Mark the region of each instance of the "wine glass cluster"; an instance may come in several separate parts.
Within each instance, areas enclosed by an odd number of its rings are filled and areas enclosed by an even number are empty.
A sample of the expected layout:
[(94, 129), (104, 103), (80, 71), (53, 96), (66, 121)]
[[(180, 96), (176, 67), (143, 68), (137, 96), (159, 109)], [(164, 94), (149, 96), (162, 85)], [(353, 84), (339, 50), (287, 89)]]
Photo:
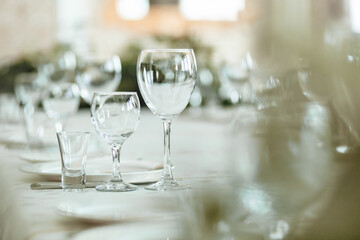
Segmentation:
[[(170, 161), (170, 133), (172, 120), (180, 114), (188, 104), (195, 85), (197, 74), (197, 67), (194, 53), (192, 49), (148, 49), (140, 51), (137, 63), (137, 80), (141, 94), (150, 110), (162, 120), (164, 133), (164, 144), (163, 173), (161, 179), (156, 183), (145, 188), (151, 190), (162, 191), (188, 188), (191, 186), (178, 184), (173, 177)], [(120, 169), (120, 150), (124, 141), (136, 130), (139, 121), (140, 113), (140, 104), (137, 94), (133, 92), (111, 92), (109, 93), (94, 93), (91, 104), (91, 116), (92, 122), (96, 130), (111, 147), (113, 159), (113, 173), (110, 181), (95, 188), (100, 191), (132, 191), (138, 187), (124, 182), (121, 176)]]

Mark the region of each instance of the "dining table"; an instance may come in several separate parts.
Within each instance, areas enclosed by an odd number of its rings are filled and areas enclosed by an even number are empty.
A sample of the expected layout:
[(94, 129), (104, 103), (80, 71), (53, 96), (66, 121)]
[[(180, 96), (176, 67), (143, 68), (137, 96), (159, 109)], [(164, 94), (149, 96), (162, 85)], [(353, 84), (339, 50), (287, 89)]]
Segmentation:
[[(91, 186), (82, 191), (65, 191), (61, 188), (59, 171), (46, 173), (46, 165), (60, 169), (61, 163), (55, 133), (50, 125), (47, 150), (29, 148), (26, 140), (25, 127), (21, 120), (17, 123), (5, 123), (1, 125), (0, 150), (1, 167), (0, 172), (0, 238), (9, 240), (80, 239), (174, 239), (171, 234), (194, 234), (183, 239), (196, 239), (195, 229), (206, 231), (206, 222), (214, 215), (223, 213), (227, 221), (220, 221), (219, 232), (231, 232), (237, 236), (247, 236), (247, 239), (263, 239), (265, 230), (261, 226), (266, 216), (273, 215), (276, 204), (270, 206), (271, 200), (259, 201), (265, 192), (260, 190), (272, 186), (259, 187), (259, 183), (271, 182), (274, 177), (282, 176), (288, 179), (280, 185), (285, 191), (285, 199), (303, 196), (310, 188), (312, 196), (303, 200), (307, 203), (296, 213), (302, 217), (296, 219), (305, 226), (319, 215), (331, 196), (331, 188), (343, 169), (342, 164), (337, 161), (329, 142), (313, 136), (330, 139), (329, 128), (318, 126), (327, 126), (324, 116), (328, 113), (316, 104), (306, 111), (306, 117), (296, 116), (287, 129), (289, 118), (271, 125), (272, 119), (279, 119), (277, 113), (259, 121), (257, 108), (252, 106), (205, 108), (188, 108), (173, 121), (171, 132), (171, 158), (173, 174), (178, 183), (191, 185), (191, 189), (159, 192), (144, 189), (145, 186), (161, 179), (163, 155), (163, 132), (161, 120), (146, 108), (141, 109), (140, 123), (137, 129), (123, 145), (120, 164), (124, 179), (139, 186), (139, 190), (128, 192), (98, 192)], [(91, 122), (89, 108), (83, 108), (66, 120), (65, 131), (91, 131), (91, 136), (88, 148), (87, 182), (90, 186), (93, 181), (103, 181), (93, 173), (98, 170), (109, 177), (112, 161), (110, 148), (94, 129)], [(288, 157), (277, 153), (278, 151), (297, 156), (304, 161), (300, 164), (296, 163), (285, 169), (283, 162), (270, 162), (271, 156), (279, 159)], [(287, 133), (292, 132), (291, 128), (305, 132), (289, 139), (282, 134), (271, 132), (271, 129)], [(281, 225), (289, 215), (284, 215), (274, 223), (286, 232), (287, 224)], [(233, 210), (222, 212), (217, 201), (228, 204)], [(295, 174), (302, 182), (296, 190), (291, 179)], [(224, 226), (223, 222), (240, 222), (247, 224), (245, 228), (240, 224), (234, 227), (231, 223)], [(33, 186), (37, 183), (45, 183), (44, 189), (38, 189)], [(264, 158), (268, 160), (264, 166), (259, 160)], [(254, 184), (250, 182), (260, 177), (261, 181)], [(233, 189), (241, 189), (235, 197)], [(46, 183), (53, 187), (48, 190)], [(272, 207), (267, 213), (263, 211)], [(235, 237), (226, 239), (241, 239)], [(269, 151), (271, 147), (275, 153)], [(203, 212), (210, 209), (210, 213)], [(253, 213), (249, 218), (249, 212)]]
[[(196, 189), (201, 189), (215, 182), (227, 179), (226, 150), (226, 141), (229, 124), (229, 118), (208, 120), (195, 112), (187, 111), (173, 121), (171, 137), (171, 160), (174, 165), (173, 172), (175, 179), (182, 184), (190, 184), (192, 188), (188, 190), (168, 192), (160, 192), (145, 190), (144, 186), (160, 179), (161, 175), (161, 169), (151, 171), (150, 179), (146, 179), (142, 182), (141, 171), (135, 176), (136, 184), (140, 182), (138, 191), (111, 193), (98, 192), (93, 188), (88, 188), (84, 191), (74, 192), (65, 192), (61, 188), (53, 189), (31, 190), (32, 183), (52, 182), (60, 184), (60, 176), (47, 176), (35, 171), (31, 172), (33, 166), (40, 166), (46, 164), (55, 164), (61, 167), (60, 154), (57, 147), (55, 131), (46, 138), (53, 144), (50, 153), (40, 155), (38, 150), (32, 150), (27, 147), (25, 128), (22, 123), (2, 124), (2, 133), (0, 151), (0, 157), (2, 164), (0, 171), (0, 185), (1, 195), (0, 200), (1, 212), (0, 217), (1, 229), (0, 233), (1, 239), (72, 239), (86, 231), (99, 229), (99, 233), (103, 234), (101, 228), (116, 224), (122, 224), (134, 228), (138, 223), (140, 228), (132, 233), (141, 233), (141, 223), (146, 219), (151, 219), (152, 212), (156, 212), (161, 206), (154, 207), (151, 203), (166, 204), (170, 201), (178, 201), (180, 194), (188, 194)], [(162, 164), (163, 148), (163, 135), (161, 121), (147, 109), (142, 108), (139, 128), (124, 144), (122, 151), (121, 162), (139, 163), (141, 166)], [(112, 161), (110, 147), (98, 136), (91, 123), (89, 109), (81, 109), (77, 114), (69, 117), (66, 124), (66, 131), (90, 131), (94, 144), (89, 144), (87, 168), (91, 165), (90, 159), (93, 151), (110, 170)], [(64, 205), (69, 204), (92, 207), (97, 212), (96, 206), (115, 205), (128, 209), (128, 215), (121, 219), (99, 219), (83, 216), (69, 216), (58, 210)], [(162, 212), (164, 216), (172, 219), (176, 214), (173, 210)], [(101, 239), (100, 235), (92, 234), (95, 239)], [(154, 219), (163, 219), (155, 215)], [(229, 110), (228, 115), (233, 114)]]

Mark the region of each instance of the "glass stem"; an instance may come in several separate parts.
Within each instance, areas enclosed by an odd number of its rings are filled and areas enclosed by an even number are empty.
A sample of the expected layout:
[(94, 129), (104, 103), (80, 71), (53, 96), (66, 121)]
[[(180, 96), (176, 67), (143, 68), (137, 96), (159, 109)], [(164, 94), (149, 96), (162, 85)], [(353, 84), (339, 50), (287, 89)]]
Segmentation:
[(113, 145), (112, 146), (113, 167), (113, 171), (112, 175), (111, 182), (123, 182), (122, 177), (120, 171), (120, 158), (121, 144), (115, 144)]
[(171, 120), (163, 120), (164, 139), (164, 151), (163, 176), (162, 175), (163, 180), (173, 180), (172, 169), (171, 171), (170, 160), (170, 140)]

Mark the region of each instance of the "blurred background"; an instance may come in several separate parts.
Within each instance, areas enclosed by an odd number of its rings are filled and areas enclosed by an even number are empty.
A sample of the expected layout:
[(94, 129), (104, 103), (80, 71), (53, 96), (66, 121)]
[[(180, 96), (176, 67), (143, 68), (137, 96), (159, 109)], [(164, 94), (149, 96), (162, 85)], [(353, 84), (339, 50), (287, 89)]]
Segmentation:
[[(122, 67), (122, 80), (117, 90), (137, 90), (136, 77), (136, 60), (140, 48), (194, 48), (199, 70), (199, 83), (190, 105), (201, 106), (209, 104), (231, 105), (243, 102), (248, 103), (254, 101), (253, 91), (243, 81), (257, 65), (266, 70), (274, 68), (274, 60), (278, 66), (282, 64), (279, 60), (286, 62), (286, 71), (298, 68), (293, 61), (287, 61), (294, 56), (283, 56), (289, 46), (283, 45), (279, 38), (292, 44), (298, 50), (298, 43), (308, 43), (318, 38), (326, 45), (335, 45), (343, 47), (345, 41), (350, 55), (358, 54), (357, 40), (360, 30), (359, 5), (357, 0), (324, 0), (313, 2), (308, 0), (299, 2), (290, 0), (286, 1), (276, 0), (269, 1), (253, 0), (198, 0), (194, 1), (186, 0), (78, 0), (74, 1), (66, 0), (57, 1), (37, 0), (33, 1), (23, 0), (15, 1), (1, 0), (0, 27), (1, 36), (0, 43), (0, 92), (10, 92), (14, 91), (14, 79), (18, 73), (35, 71), (42, 72), (41, 68), (45, 63), (59, 59), (69, 49), (79, 58), (90, 55), (105, 56), (116, 54), (120, 56)], [(284, 36), (278, 36), (280, 31)]]
[(226, 61), (236, 60), (241, 56), (246, 54), (250, 47), (249, 30), (248, 25), (255, 19), (250, 6), (245, 4), (245, 0), (208, 1), (170, 0), (111, 0), (101, 1), (97, 0), (55, 1), (38, 0), (34, 1), (15, 1), (1, 0), (0, 29), (3, 36), (0, 41), (0, 64), (1, 92), (8, 92), (13, 90), (14, 78), (17, 73), (27, 71), (36, 71), (40, 63), (60, 55), (61, 51), (71, 50), (79, 57), (90, 53), (100, 55), (118, 54), (121, 58), (122, 68), (122, 82), (119, 87), (120, 90), (136, 90), (136, 61), (138, 53), (141, 48), (193, 48), (197, 57), (199, 68), (206, 69), (204, 73), (210, 83), (217, 79), (217, 71), (220, 64)]

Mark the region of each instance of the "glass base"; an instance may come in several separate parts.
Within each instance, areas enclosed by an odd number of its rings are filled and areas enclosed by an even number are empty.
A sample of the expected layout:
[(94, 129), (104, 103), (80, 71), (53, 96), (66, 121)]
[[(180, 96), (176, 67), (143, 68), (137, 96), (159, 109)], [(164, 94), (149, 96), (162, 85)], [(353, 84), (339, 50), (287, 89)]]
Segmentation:
[(103, 192), (124, 192), (133, 191), (138, 189), (138, 187), (132, 184), (130, 184), (123, 182), (108, 182), (110, 183), (105, 183), (97, 186), (94, 188), (98, 191)]
[(149, 190), (160, 191), (166, 191), (177, 190), (188, 189), (192, 187), (189, 185), (179, 185), (175, 180), (171, 179), (172, 180), (167, 180), (161, 179), (161, 180), (151, 185), (145, 187), (145, 189)]

